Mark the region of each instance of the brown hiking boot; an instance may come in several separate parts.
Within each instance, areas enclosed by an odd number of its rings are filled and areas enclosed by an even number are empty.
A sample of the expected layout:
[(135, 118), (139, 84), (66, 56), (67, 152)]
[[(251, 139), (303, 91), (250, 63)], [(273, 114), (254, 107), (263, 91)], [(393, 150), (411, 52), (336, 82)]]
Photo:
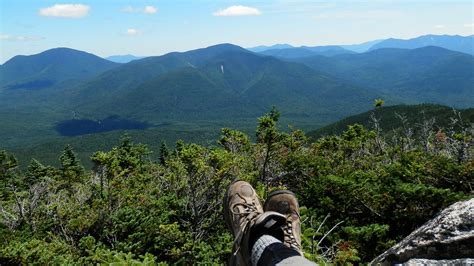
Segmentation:
[(285, 215), (286, 219), (286, 224), (283, 228), (284, 232), (284, 244), (289, 247), (294, 249), (303, 255), (301, 244), (301, 230), (299, 209), (299, 205), (296, 197), (294, 193), (288, 190), (278, 190), (270, 193), (265, 203), (264, 210), (267, 211), (275, 211)]
[(230, 263), (232, 265), (250, 265), (251, 247), (249, 243), (251, 230), (254, 229), (260, 233), (266, 230), (274, 232), (279, 230), (282, 233), (280, 238), (283, 242), (283, 233), (280, 228), (285, 225), (286, 217), (278, 212), (264, 212), (255, 190), (250, 184), (244, 181), (236, 181), (229, 186), (224, 199), (224, 217), (228, 228), (232, 231), (235, 238), (232, 257)]

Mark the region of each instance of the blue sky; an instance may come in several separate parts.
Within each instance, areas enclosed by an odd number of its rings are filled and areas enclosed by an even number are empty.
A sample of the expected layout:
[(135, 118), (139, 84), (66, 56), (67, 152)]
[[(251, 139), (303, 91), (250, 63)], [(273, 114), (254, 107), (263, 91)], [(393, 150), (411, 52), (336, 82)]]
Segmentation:
[(68, 47), (93, 53), (103, 57), (117, 54), (152, 55), (159, 55), (172, 51), (183, 51), (207, 46), (219, 43), (232, 43), (245, 47), (249, 47), (266, 44), (287, 43), (298, 46), (303, 45), (354, 44), (377, 39), (393, 37), (405, 39), (427, 34), (470, 35), (474, 33), (474, 1), (438, 0), (378, 0), (368, 1), (348, 0), (314, 1), (292, 0), (258, 1), (208, 0), (99, 0), (77, 0), (73, 1), (53, 0), (0, 0), (0, 63), (4, 62), (15, 55), (21, 54), (25, 55), (34, 54), (54, 47)]

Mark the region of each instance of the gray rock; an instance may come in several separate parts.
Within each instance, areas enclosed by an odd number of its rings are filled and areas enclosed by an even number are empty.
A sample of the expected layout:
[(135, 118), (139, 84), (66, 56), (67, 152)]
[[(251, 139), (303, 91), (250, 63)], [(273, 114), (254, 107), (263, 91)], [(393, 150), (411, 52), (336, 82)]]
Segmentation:
[(445, 209), (434, 218), (413, 232), (399, 243), (380, 255), (371, 262), (371, 265), (392, 265), (406, 262), (413, 258), (435, 260), (451, 260), (463, 258), (474, 258), (474, 197), (473, 199), (455, 203)]
[(439, 260), (419, 259), (411, 259), (405, 263), (398, 265), (409, 266), (420, 266), (418, 265), (435, 266), (441, 265), (446, 266), (470, 266), (474, 265), (474, 259), (471, 259), (467, 258), (465, 259), (444, 260)]

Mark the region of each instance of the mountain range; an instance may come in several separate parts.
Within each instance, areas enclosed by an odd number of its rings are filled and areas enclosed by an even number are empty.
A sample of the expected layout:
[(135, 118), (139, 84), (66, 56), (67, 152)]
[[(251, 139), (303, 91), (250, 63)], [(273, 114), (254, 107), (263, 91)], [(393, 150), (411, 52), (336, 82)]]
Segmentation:
[[(339, 48), (338, 52), (318, 54), (329, 56), (352, 52), (359, 53), (363, 53), (371, 50), (375, 50), (383, 48), (389, 48), (412, 49), (428, 46), (436, 46), (450, 50), (461, 52), (474, 55), (474, 35), (467, 36), (453, 35), (424, 35), (415, 38), (407, 39), (397, 39), (393, 38), (376, 40), (365, 42), (360, 44), (344, 45), (314, 46), (303, 46), (297, 47), (287, 44), (280, 44), (268, 46), (260, 46), (248, 48), (251, 51), (286, 58), (291, 58), (314, 55), (309, 53), (308, 50), (326, 50), (328, 47), (335, 51)], [(279, 52), (274, 50), (283, 50)]]
[(300, 62), (318, 71), (345, 81), (351, 84), (370, 89), (374, 91), (397, 95), (405, 98), (404, 102), (410, 102), (410, 99), (420, 102), (427, 102), (436, 103), (463, 108), (472, 107), (474, 103), (474, 57), (464, 53), (456, 52), (433, 46), (411, 49), (398, 49), (388, 48), (375, 50), (360, 54), (347, 54), (330, 57), (318, 56), (293, 59), (293, 61)]
[(374, 50), (382, 48), (393, 48), (412, 49), (419, 48), (427, 46), (436, 46), (447, 49), (474, 55), (474, 35), (466, 36), (462, 36), (456, 35), (452, 36), (448, 35), (426, 35), (406, 40), (402, 39), (396, 39), (392, 38), (384, 40), (375, 44), (368, 49), (370, 50)]
[[(289, 56), (288, 47), (283, 46), (258, 53), (230, 44), (222, 44), (200, 49), (144, 58), (121, 64), (112, 62), (88, 53), (66, 48), (52, 49), (36, 55), (15, 57), (0, 66), (0, 112), (2, 148), (21, 148), (27, 156), (29, 147), (56, 147), (55, 143), (77, 140), (99, 136), (103, 143), (113, 143), (107, 138), (117, 138), (117, 130), (140, 129), (141, 138), (157, 141), (163, 139), (174, 141), (179, 138), (181, 131), (194, 141), (210, 136), (214, 138), (220, 127), (233, 127), (249, 132), (254, 129), (255, 119), (275, 106), (281, 111), (283, 124), (291, 124), (305, 130), (312, 130), (345, 117), (371, 109), (373, 100), (377, 98), (384, 99), (388, 105), (398, 103), (413, 104), (426, 102), (439, 103), (461, 108), (474, 106), (473, 83), (474, 63), (472, 55), (431, 46), (415, 49), (382, 48), (363, 53), (357, 53), (337, 46), (315, 47), (301, 47), (309, 53), (305, 56)], [(269, 55), (270, 51), (282, 50), (284, 55)]]
[[(112, 115), (117, 115), (159, 123), (164, 121), (217, 120), (247, 119), (251, 121), (277, 104), (286, 117), (299, 117), (301, 123), (301, 117), (318, 117), (319, 121), (330, 121), (335, 117), (342, 117), (350, 113), (365, 109), (370, 105), (373, 93), (326, 76), (302, 64), (282, 61), (273, 57), (261, 56), (231, 44), (223, 44), (181, 53), (172, 53), (162, 56), (150, 57), (123, 65), (101, 74), (83, 84), (70, 90), (68, 107), (76, 112), (99, 119)], [(351, 102), (361, 103), (341, 108)], [(60, 99), (63, 103), (68, 100)]]

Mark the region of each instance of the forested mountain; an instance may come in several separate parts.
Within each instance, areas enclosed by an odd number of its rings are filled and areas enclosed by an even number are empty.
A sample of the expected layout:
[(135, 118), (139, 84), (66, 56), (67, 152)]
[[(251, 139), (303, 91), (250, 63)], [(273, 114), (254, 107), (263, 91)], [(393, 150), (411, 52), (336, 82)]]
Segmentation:
[(330, 58), (320, 56), (292, 59), (294, 61), (303, 63), (318, 71), (361, 87), (368, 88), (376, 92), (383, 92), (404, 98), (407, 103), (426, 102), (438, 103), (462, 108), (474, 106), (474, 57), (470, 55), (432, 46), (412, 50), (402, 49), (380, 49), (361, 54), (350, 54), (334, 56)]
[(0, 90), (5, 89), (37, 89), (51, 87), (63, 81), (70, 80), (81, 80), (90, 78), (100, 73), (118, 66), (117, 64), (88, 53), (67, 48), (55, 48), (35, 55), (25, 56), (16, 56), (6, 62), (0, 66)]
[[(362, 88), (357, 88), (330, 78), (301, 64), (286, 62), (270, 57), (264, 57), (249, 52), (239, 47), (230, 45), (220, 45), (183, 53), (177, 53), (135, 61), (105, 73), (73, 92), (74, 102), (70, 105), (90, 114), (110, 115), (115, 114), (126, 115), (135, 114), (139, 117), (150, 119), (205, 119), (248, 117), (253, 117), (276, 104), (287, 116), (308, 117), (319, 115), (319, 119), (327, 121), (368, 107), (373, 96)], [(347, 106), (351, 102), (360, 104)]]
[(358, 124), (362, 125), (368, 128), (373, 128), (376, 120), (383, 134), (389, 134), (396, 130), (410, 130), (414, 137), (420, 134), (423, 127), (429, 127), (429, 130), (434, 131), (443, 130), (448, 131), (460, 126), (469, 127), (470, 123), (474, 123), (474, 108), (457, 110), (446, 106), (429, 104), (424, 104), (420, 105), (398, 105), (379, 108), (359, 114), (351, 116), (308, 133), (308, 135), (316, 139), (323, 136), (336, 134), (340, 134), (347, 129), (349, 125)]
[(382, 48), (393, 48), (412, 49), (419, 48), (427, 46), (436, 46), (451, 50), (465, 53), (469, 54), (474, 55), (474, 35), (466, 36), (452, 35), (426, 35), (406, 40), (402, 39), (396, 39), (392, 38), (384, 40), (372, 46), (369, 50), (374, 50)]

